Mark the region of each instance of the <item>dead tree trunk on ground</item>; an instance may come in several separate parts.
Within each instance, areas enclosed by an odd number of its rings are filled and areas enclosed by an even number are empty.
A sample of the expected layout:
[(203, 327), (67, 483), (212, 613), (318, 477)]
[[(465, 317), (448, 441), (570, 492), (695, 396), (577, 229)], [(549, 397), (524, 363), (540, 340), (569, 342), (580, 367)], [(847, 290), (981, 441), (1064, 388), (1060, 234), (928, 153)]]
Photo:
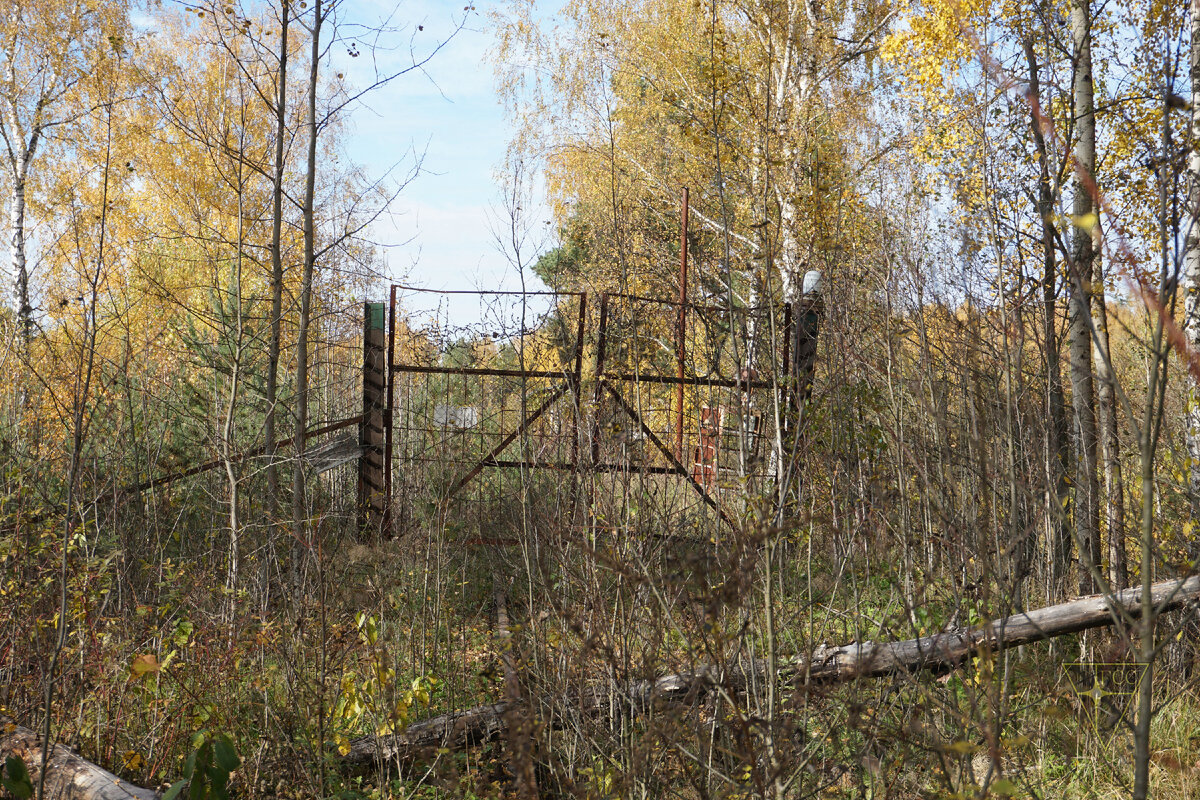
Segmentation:
[[(929, 636), (897, 642), (859, 642), (837, 647), (822, 647), (805, 656), (795, 657), (778, 665), (779, 680), (799, 685), (846, 682), (856, 678), (954, 668), (982, 649), (992, 652), (1113, 624), (1116, 618), (1135, 619), (1141, 614), (1141, 589), (1132, 588), (1108, 597), (1097, 595), (1014, 615), (977, 627), (957, 627)], [(440, 749), (458, 750), (506, 735), (511, 703), (496, 703), (440, 716), (412, 725), (402, 733), (384, 737), (366, 736), (353, 741), (341, 764), (350, 771), (391, 763), (412, 763)], [(766, 661), (757, 661), (732, 671), (709, 667), (613, 687), (599, 686), (586, 688), (563, 700), (576, 712), (592, 713), (609, 708), (612, 693), (620, 693), (619, 706), (639, 715), (663, 704), (696, 702), (716, 686), (734, 692), (766, 674)], [(1200, 598), (1200, 576), (1161, 582), (1151, 587), (1151, 600), (1161, 614)]]
[[(57, 800), (156, 800), (159, 796), (157, 792), (127, 783), (111, 773), (79, 756), (64, 745), (55, 745), (49, 756), (45, 781), (45, 796)], [(0, 762), (12, 756), (20, 758), (29, 771), (33, 786), (37, 785), (41, 768), (42, 740), (30, 729), (17, 725), (10, 717), (0, 715)]]

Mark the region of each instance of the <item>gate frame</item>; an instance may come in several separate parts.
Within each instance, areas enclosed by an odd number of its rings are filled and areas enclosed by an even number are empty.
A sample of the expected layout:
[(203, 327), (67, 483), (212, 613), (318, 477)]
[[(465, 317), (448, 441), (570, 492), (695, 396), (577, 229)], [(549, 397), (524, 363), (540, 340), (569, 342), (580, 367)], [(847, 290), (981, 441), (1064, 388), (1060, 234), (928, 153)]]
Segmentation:
[[(443, 501), (448, 502), (487, 467), (564, 470), (577, 476), (581, 468), (579, 447), (583, 405), (582, 367), (589, 292), (523, 292), (419, 289), (398, 285), (391, 285), (388, 326), (386, 405), (384, 409), (384, 507), (381, 528), (392, 535), (392, 484), (395, 375), (403, 373), (488, 376), (549, 379), (562, 381), (538, 407), (526, 413), (520, 424), (455, 480)], [(804, 420), (804, 410), (811, 394), (818, 334), (824, 306), (819, 295), (807, 295), (791, 304), (783, 303), (782, 378), (774, 380), (688, 377), (685, 373), (684, 341), (687, 312), (705, 307), (682, 300), (666, 300), (616, 292), (601, 292), (600, 300), (590, 434), (590, 459), (585, 468), (595, 473), (634, 472), (681, 476), (720, 519), (734, 529), (737, 525), (726, 510), (688, 466), (683, 453), (683, 393), (686, 385), (736, 389), (746, 393), (756, 389), (782, 389), (789, 427), (784, 433), (785, 453), (793, 449)], [(396, 363), (395, 349), (398, 288), (441, 294), (469, 294), (479, 296), (546, 296), (579, 298), (573, 368), (569, 371), (430, 366)], [(647, 374), (608, 371), (607, 365), (609, 304), (616, 299), (678, 307), (676, 333), (677, 375)], [(503, 452), (570, 391), (574, 408), (570, 461), (563, 462), (500, 458)], [(607, 396), (613, 400), (666, 460), (667, 466), (603, 462), (600, 453), (599, 417), (594, 411)], [(674, 449), (662, 440), (619, 388), (631, 382), (674, 386), (676, 427)], [(681, 279), (686, 279), (686, 261), (681, 266)], [(368, 410), (364, 393), (364, 420)]]

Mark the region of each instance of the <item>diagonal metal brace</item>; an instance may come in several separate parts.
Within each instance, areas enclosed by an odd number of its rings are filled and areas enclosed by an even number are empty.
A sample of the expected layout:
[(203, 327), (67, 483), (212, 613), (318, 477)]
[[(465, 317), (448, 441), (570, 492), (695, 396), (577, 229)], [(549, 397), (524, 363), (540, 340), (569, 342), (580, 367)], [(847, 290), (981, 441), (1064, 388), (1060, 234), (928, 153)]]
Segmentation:
[(604, 386), (629, 416), (637, 422), (647, 437), (662, 453), (677, 473), (687, 479), (707, 505), (717, 512), (720, 518), (733, 529), (737, 528), (720, 503), (710, 496), (704, 488), (683, 465), (675, 455), (654, 433), (646, 424), (642, 417), (614, 387), (606, 382)]
[(519, 427), (508, 435), (486, 455), (467, 473), (456, 482), (444, 499), (445, 503), (451, 499), (468, 483), (481, 473), (483, 469), (518, 438), (570, 388), (570, 382), (564, 382), (534, 411), (525, 419)]

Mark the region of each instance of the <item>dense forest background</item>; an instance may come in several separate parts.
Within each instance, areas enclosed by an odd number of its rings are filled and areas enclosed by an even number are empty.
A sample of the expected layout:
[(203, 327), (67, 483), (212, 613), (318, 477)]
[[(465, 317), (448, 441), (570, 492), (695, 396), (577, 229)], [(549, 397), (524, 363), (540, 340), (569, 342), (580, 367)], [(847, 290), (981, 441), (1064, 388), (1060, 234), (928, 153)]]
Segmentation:
[[(794, 408), (767, 387), (774, 429), (751, 465), (745, 423), (721, 485), (733, 523), (680, 510), (687, 490), (635, 467), (614, 476), (520, 469), (453, 499), (439, 458), (397, 459), (389, 525), (363, 527), (352, 465), (317, 471), (309, 455), (328, 439), (309, 433), (362, 412), (363, 300), (385, 297), (385, 259), (370, 233), (407, 179), (365, 175), (347, 156), (355, 111), (375, 87), (412, 77), (439, 48), (409, 49), (416, 23), (368, 29), (338, 0), (136, 4), (123, 0), (3, 0), (0, 15), (0, 135), (11, 292), (0, 313), (0, 716), (67, 745), (132, 784), (208, 797), (1178, 797), (1200, 795), (1199, 627), (1193, 606), (1167, 615), (1143, 598), (1152, 582), (1195, 574), (1200, 547), (1200, 4), (1134, 0), (574, 0), (557, 7), (521, 0), (455, 17), (494, 30), (497, 86), (516, 123), (495, 234), (512, 267), (568, 299), (521, 315), (514, 329), (439, 334), (398, 312), (396, 357), (425, 363), (571, 373), (570, 330), (583, 292), (677, 299), (681, 248), (693, 259), (686, 300), (719, 311), (711, 373), (766, 378), (785, 337), (772, 310), (808, 303), (802, 276), (819, 271), (821, 314), (811, 396)], [(853, 642), (907, 640), (1130, 586), (1143, 592), (1106, 627), (1008, 650), (985, 642), (952, 668), (815, 682), (809, 653)], [(632, 314), (610, 320), (615, 358), (630, 369), (671, 369), (671, 318)], [(402, 386), (406, 409), (494, 403), (525, 412), (543, 396), (522, 385), (495, 392), (431, 381)], [(402, 68), (353, 84), (337, 66), (387, 49), (411, 53)], [(591, 397), (595, 340), (584, 341), (572, 392)], [(45, 784), (8, 761), (5, 792), (43, 795)], [(485, 720), (472, 736), (431, 736), (421, 722)], [(543, 184), (556, 231), (543, 246), (531, 188)], [(690, 230), (681, 243), (678, 196), (690, 188)]]

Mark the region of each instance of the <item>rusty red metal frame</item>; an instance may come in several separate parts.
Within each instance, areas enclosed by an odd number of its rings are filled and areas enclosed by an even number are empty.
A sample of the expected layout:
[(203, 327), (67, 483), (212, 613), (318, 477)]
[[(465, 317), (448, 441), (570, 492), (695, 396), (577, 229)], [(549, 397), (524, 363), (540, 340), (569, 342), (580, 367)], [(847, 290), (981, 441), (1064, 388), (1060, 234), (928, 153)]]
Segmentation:
[[(686, 322), (688, 310), (722, 312), (721, 308), (688, 303), (682, 282), (686, 280), (686, 256), (681, 254), (681, 292), (679, 300), (666, 300), (621, 293), (601, 293), (594, 374), (595, 382), (591, 403), (597, 407), (605, 396), (610, 396), (666, 461), (666, 465), (612, 463), (601, 460), (598, 414), (591, 419), (591, 463), (580, 464), (580, 425), (583, 418), (582, 365), (588, 307), (587, 292), (557, 293), (561, 297), (579, 298), (574, 359), (571, 371), (520, 370), (477, 367), (448, 367), (395, 363), (396, 289), (393, 285), (389, 321), (388, 374), (393, 377), (399, 373), (465, 375), (562, 380), (536, 408), (526, 414), (519, 425), (453, 482), (444, 502), (455, 496), (486, 468), (515, 469), (545, 469), (578, 473), (582, 467), (594, 473), (634, 473), (681, 476), (728, 526), (735, 527), (735, 521), (710, 491), (711, 481), (700, 482), (686, 464), (683, 449), (684, 386), (688, 385), (745, 390), (771, 388), (790, 384), (791, 309), (785, 306), (783, 377), (782, 382), (709, 377), (687, 377), (685, 363)], [(606, 372), (611, 302), (618, 300), (676, 306), (676, 375), (613, 373)], [(570, 391), (575, 410), (570, 461), (502, 458), (503, 452)], [(674, 387), (675, 440), (669, 445), (650, 428), (643, 416), (617, 387), (624, 383), (647, 383)], [(389, 379), (387, 395), (388, 410), (387, 464), (392, 464), (393, 381)], [(492, 291), (475, 293), (482, 295), (517, 295), (521, 293)], [(387, 476), (389, 507), (391, 498), (391, 468)], [(681, 245), (686, 252), (686, 231), (681, 236)]]
[[(390, 514), (392, 494), (392, 434), (394, 405), (393, 384), (396, 373), (412, 373), (548, 379), (564, 381), (535, 409), (526, 415), (519, 425), (453, 483), (447, 501), (488, 467), (560, 470), (577, 474), (580, 469), (580, 425), (583, 418), (582, 367), (588, 296), (586, 292), (522, 292), (453, 290), (427, 290), (393, 284), (389, 317), (386, 461), (387, 465), (386, 494)], [(688, 188), (682, 189), (678, 301), (623, 293), (601, 293), (592, 405), (597, 408), (607, 392), (667, 461), (667, 466), (621, 464), (601, 462), (598, 414), (593, 414), (590, 433), (591, 457), (587, 468), (593, 472), (633, 472), (662, 475), (676, 475), (684, 478), (727, 525), (736, 526), (719, 501), (710, 494), (711, 479), (706, 472), (701, 483), (684, 462), (684, 386), (737, 389), (747, 392), (753, 389), (782, 389), (789, 409), (802, 404), (811, 388), (811, 366), (793, 365), (792, 360), (801, 356), (801, 348), (812, 352), (815, 347), (815, 327), (810, 342), (791, 341), (815, 324), (795, 318), (799, 314), (810, 315), (812, 309), (794, 312), (790, 303), (783, 304), (783, 344), (781, 377), (766, 381), (748, 375), (731, 378), (686, 376), (686, 329), (688, 313), (728, 312), (724, 307), (688, 303), (687, 290), (688, 270)], [(447, 294), (472, 294), (482, 296), (529, 295), (579, 298), (573, 371), (565, 372), (488, 368), (458, 368), (395, 363), (396, 289)], [(609, 304), (615, 299), (676, 307), (676, 375), (606, 373), (606, 360), (608, 344)], [(570, 390), (575, 412), (570, 461), (503, 459), (500, 455)], [(672, 449), (653, 432), (639, 411), (623, 395), (616, 384), (643, 383), (673, 386), (675, 435)]]
[(676, 409), (676, 432), (675, 451), (678, 459), (683, 460), (684, 387), (685, 373), (685, 349), (687, 302), (689, 194), (688, 187), (682, 189), (682, 206), (681, 211), (679, 301), (676, 340), (677, 370), (677, 382), (675, 395)]

